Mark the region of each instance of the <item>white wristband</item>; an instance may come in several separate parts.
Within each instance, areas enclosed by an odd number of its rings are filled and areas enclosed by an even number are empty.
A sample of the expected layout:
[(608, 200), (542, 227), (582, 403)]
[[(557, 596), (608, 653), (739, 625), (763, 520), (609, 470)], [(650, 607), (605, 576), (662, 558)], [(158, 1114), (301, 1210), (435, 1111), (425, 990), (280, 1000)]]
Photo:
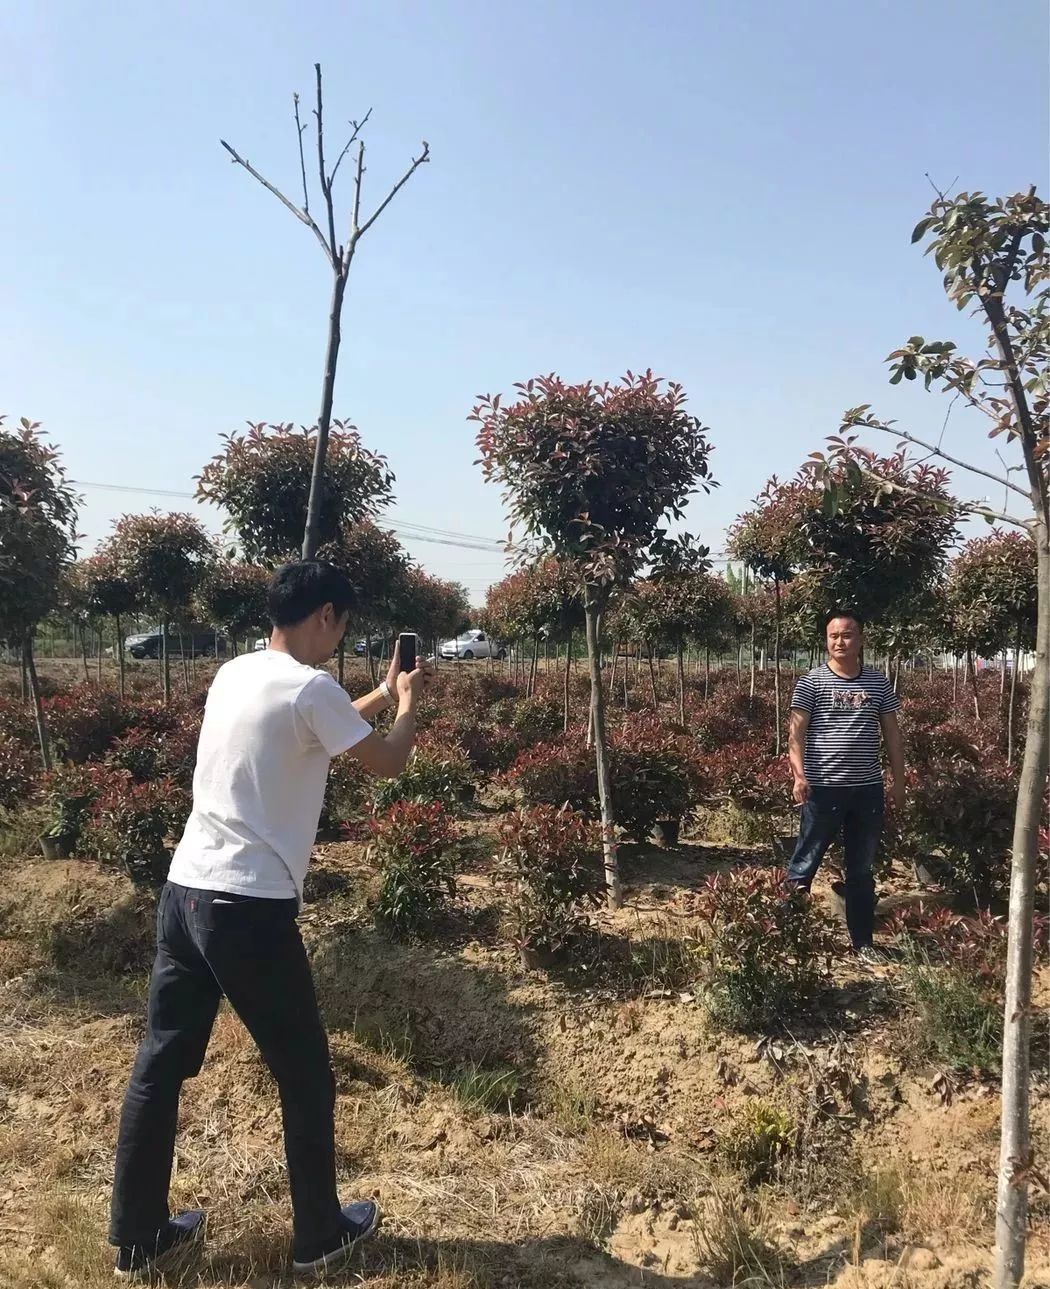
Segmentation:
[(383, 680), (379, 685), (379, 689), (389, 704), (393, 704), (396, 700), (387, 681)]

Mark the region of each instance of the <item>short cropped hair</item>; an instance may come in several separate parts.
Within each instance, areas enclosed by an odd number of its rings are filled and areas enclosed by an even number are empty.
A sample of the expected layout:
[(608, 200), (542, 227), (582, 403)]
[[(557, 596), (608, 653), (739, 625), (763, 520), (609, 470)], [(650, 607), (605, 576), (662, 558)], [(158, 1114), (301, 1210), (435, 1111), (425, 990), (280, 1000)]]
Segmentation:
[(277, 569), (269, 586), (267, 597), (268, 612), (274, 627), (294, 626), (328, 603), (332, 604), (337, 616), (341, 616), (349, 610), (354, 600), (354, 589), (346, 574), (332, 564), (321, 561), (299, 561), (286, 564)]
[(825, 634), (831, 622), (837, 619), (848, 619), (853, 621), (862, 633), (865, 626), (864, 619), (858, 611), (850, 608), (840, 607), (842, 608), (836, 608), (826, 614), (824, 618), (824, 628)]

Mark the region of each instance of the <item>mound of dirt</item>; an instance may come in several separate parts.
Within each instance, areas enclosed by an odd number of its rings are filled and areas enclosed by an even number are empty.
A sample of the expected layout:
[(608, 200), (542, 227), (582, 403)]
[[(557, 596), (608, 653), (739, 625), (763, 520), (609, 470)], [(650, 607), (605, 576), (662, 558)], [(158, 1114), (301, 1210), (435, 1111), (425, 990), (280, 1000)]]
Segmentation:
[(23, 861), (6, 867), (0, 887), (0, 937), (21, 947), (24, 959), (48, 962), (59, 967), (76, 966), (78, 971), (91, 975), (141, 969), (151, 961), (154, 945), (153, 921), (155, 902), (149, 894), (136, 889), (124, 874), (93, 862), (78, 860), (46, 861)]

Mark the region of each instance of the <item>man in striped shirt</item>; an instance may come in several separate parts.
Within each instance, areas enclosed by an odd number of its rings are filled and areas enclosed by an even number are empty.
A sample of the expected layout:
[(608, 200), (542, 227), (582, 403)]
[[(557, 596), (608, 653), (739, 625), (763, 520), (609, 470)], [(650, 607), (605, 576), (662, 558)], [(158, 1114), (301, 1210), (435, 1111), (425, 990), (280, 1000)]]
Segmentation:
[(884, 674), (862, 663), (863, 623), (857, 614), (839, 609), (826, 622), (827, 661), (798, 680), (792, 700), (789, 751), (794, 781), (793, 798), (802, 809), (799, 839), (787, 871), (787, 883), (808, 890), (829, 846), (841, 836), (844, 845), (846, 922), (853, 948), (865, 959), (878, 958), (873, 946), (875, 907), (874, 861), (883, 824), (884, 790), (880, 750), (880, 730), (890, 764), (893, 807), (899, 812), (904, 806), (905, 779), (903, 745), (897, 717), (900, 702)]

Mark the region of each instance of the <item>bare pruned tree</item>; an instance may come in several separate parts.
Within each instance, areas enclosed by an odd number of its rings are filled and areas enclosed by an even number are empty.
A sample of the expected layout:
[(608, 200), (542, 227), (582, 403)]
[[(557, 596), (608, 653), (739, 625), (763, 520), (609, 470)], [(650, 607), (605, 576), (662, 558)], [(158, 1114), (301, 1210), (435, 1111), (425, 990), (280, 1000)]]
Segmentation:
[[(369, 216), (362, 217), (365, 144), (361, 134), (371, 115), (371, 107), (360, 121), (350, 121), (351, 134), (330, 169), (325, 155), (321, 64), (315, 64), (316, 90), (315, 125), (318, 180), (324, 205), (320, 225), (311, 211), (304, 136), (308, 127), (301, 120), (299, 94), (292, 95), (303, 192), (302, 206), (292, 201), (224, 140), (219, 140), (232, 159), (272, 194), (316, 236), (334, 275), (316, 446), (302, 552), (303, 559), (314, 558), (317, 549), (323, 480), (341, 335), (341, 318), (348, 276), (359, 243), (419, 167), (430, 160), (429, 144), (423, 140), (420, 153)], [(345, 242), (338, 241), (333, 184), (343, 161), (352, 151), (356, 151), (353, 199), (349, 227)]]

